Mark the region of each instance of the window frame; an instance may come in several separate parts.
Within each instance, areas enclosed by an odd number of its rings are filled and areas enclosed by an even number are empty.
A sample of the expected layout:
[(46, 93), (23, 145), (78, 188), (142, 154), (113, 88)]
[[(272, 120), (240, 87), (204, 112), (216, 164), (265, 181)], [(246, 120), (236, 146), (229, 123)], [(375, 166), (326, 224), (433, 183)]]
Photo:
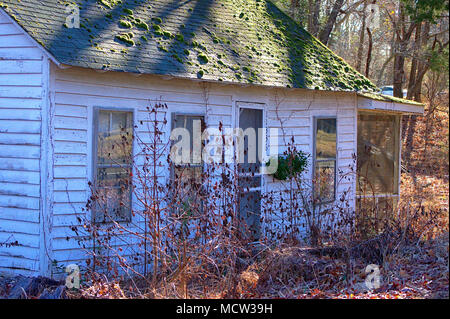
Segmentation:
[[(359, 118), (360, 114), (371, 116), (384, 115), (393, 116), (395, 121), (394, 126), (395, 129), (394, 134), (395, 143), (394, 148), (394, 154), (397, 167), (394, 166), (393, 177), (394, 185), (394, 189), (392, 193), (370, 193), (366, 194), (360, 193), (360, 174), (356, 162), (356, 179), (355, 192), (356, 196), (355, 205), (355, 210), (359, 218), (362, 218), (362, 228), (366, 220), (372, 220), (375, 232), (379, 233), (379, 226), (378, 221), (383, 219), (385, 217), (378, 214), (380, 213), (393, 214), (397, 211), (400, 198), (401, 157), (402, 138), (401, 131), (402, 115), (397, 113), (372, 110), (358, 110), (356, 124), (356, 143), (357, 147), (356, 154), (358, 154), (359, 127), (360, 123)], [(392, 200), (391, 210), (387, 210), (388, 206), (379, 210), (380, 204), (384, 201), (388, 203)], [(363, 206), (369, 204), (370, 209), (363, 208)], [(370, 214), (375, 211), (375, 215)]]
[[(379, 200), (385, 198), (391, 198), (397, 201), (397, 204), (400, 197), (400, 188), (401, 166), (401, 148), (402, 144), (401, 139), (401, 125), (402, 115), (397, 113), (373, 111), (365, 110), (358, 110), (356, 123), (357, 127), (356, 134), (356, 143), (358, 146), (358, 140), (359, 134), (358, 134), (360, 122), (359, 117), (360, 114), (364, 115), (373, 116), (381, 115), (386, 116), (393, 116), (395, 121), (394, 125), (395, 125), (394, 137), (395, 141), (394, 149), (394, 153), (396, 164), (396, 168), (394, 164), (394, 174), (393, 178), (394, 182), (394, 191), (391, 193), (363, 194), (359, 193), (359, 174), (358, 167), (356, 167), (357, 176), (356, 181), (356, 199), (363, 199), (365, 198), (372, 199), (378, 204)], [(358, 148), (357, 151), (358, 154)]]
[[(135, 116), (136, 112), (134, 108), (128, 107), (121, 107), (93, 106), (92, 129), (92, 172), (93, 190), (96, 191), (97, 190), (98, 160), (98, 143), (99, 121), (99, 115), (100, 111), (116, 112), (121, 113), (131, 113), (131, 125), (132, 135), (131, 156), (133, 157), (135, 150), (135, 144), (134, 140), (135, 132), (135, 123), (136, 121)], [(97, 212), (97, 207), (93, 207), (91, 211), (91, 221), (95, 224), (99, 225), (104, 224), (109, 224), (114, 222), (121, 223), (130, 223), (132, 219), (133, 193), (130, 190), (130, 206), (127, 212), (127, 216), (124, 220), (106, 221), (97, 221), (95, 217)], [(129, 164), (131, 170), (134, 170), (133, 162)], [(131, 184), (130, 186), (131, 188), (133, 183), (131, 179)]]
[(328, 116), (324, 115), (319, 116), (314, 116), (313, 119), (314, 123), (313, 124), (313, 157), (312, 178), (315, 182), (316, 176), (316, 164), (318, 161), (321, 162), (331, 161), (334, 159), (317, 160), (317, 150), (316, 146), (317, 142), (317, 121), (325, 119), (334, 119), (336, 123), (336, 154), (334, 160), (334, 171), (333, 194), (333, 199), (325, 200), (321, 200), (316, 197), (315, 187), (312, 188), (313, 201), (318, 200), (318, 204), (330, 204), (336, 201), (337, 184), (336, 186), (337, 180), (338, 154), (338, 121), (337, 116), (333, 115)]
[[(238, 196), (239, 200), (237, 205), (238, 213), (238, 221), (241, 217), (241, 204), (242, 196), (250, 194), (257, 194), (259, 191), (259, 200), (257, 205), (259, 206), (259, 217), (261, 218), (263, 214), (263, 199), (266, 192), (266, 181), (265, 174), (260, 173), (263, 165), (263, 161), (261, 161), (259, 169), (254, 174), (250, 173), (242, 173), (239, 167), (241, 163), (234, 163), (238, 169), (238, 184), (240, 187), (240, 179), (247, 177), (255, 178), (259, 177), (259, 186), (248, 187), (248, 191), (244, 185)], [(262, 125), (261, 129), (267, 130), (267, 103), (255, 102), (236, 101), (235, 108), (235, 128), (240, 129), (241, 125), (240, 117), (242, 109), (257, 110), (262, 112)], [(251, 242), (255, 242), (259, 240), (263, 233), (263, 227), (261, 221), (256, 222), (258, 228), (257, 230), (259, 239), (252, 238)], [(269, 146), (269, 137), (266, 133), (264, 144), (265, 142), (265, 148), (258, 151), (263, 155), (267, 154)], [(236, 160), (239, 156), (238, 144), (235, 137), (233, 137), (235, 145), (234, 146), (234, 157)], [(258, 162), (260, 154), (256, 154), (257, 160)]]
[[(171, 112), (171, 128), (170, 133), (174, 128), (175, 130), (175, 126), (176, 116), (200, 117), (203, 119), (204, 126), (203, 130), (207, 128), (206, 118), (206, 114), (204, 113), (186, 112), (187, 113), (181, 112)], [(174, 164), (170, 165), (170, 174), (169, 178), (173, 181), (174, 181), (175, 175), (175, 170), (176, 166), (179, 167), (183, 167), (183, 168), (187, 167), (191, 168), (200, 167), (203, 174), (205, 167), (204, 168), (205, 163), (203, 161), (203, 149), (204, 145), (201, 146), (201, 162), (198, 164)], [(174, 145), (175, 141), (170, 140), (170, 143), (171, 147)], [(201, 135), (202, 140), (201, 143), (203, 144), (203, 132), (202, 130)]]

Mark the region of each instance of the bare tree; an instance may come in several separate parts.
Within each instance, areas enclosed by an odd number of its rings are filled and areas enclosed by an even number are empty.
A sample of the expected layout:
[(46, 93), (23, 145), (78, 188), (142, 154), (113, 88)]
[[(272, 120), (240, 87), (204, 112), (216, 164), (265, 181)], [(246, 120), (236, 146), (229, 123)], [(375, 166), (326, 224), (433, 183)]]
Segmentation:
[(341, 10), (344, 3), (344, 0), (337, 0), (334, 4), (333, 6), (330, 14), (325, 25), (321, 31), (319, 37), (320, 41), (324, 44), (327, 45), (328, 41), (329, 41), (330, 35), (336, 22), (337, 17)]

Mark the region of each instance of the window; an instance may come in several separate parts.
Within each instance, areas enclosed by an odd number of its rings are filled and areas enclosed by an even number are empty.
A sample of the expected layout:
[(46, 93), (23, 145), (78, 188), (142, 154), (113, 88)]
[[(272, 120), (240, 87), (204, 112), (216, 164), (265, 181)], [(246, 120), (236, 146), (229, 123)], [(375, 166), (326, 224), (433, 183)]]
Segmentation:
[(337, 141), (336, 118), (315, 118), (315, 143), (314, 166), (314, 177), (315, 181), (314, 186), (314, 199), (322, 203), (334, 201), (335, 197), (336, 179), (336, 147)]
[(133, 112), (128, 112), (97, 109), (94, 118), (95, 149), (94, 170), (96, 195), (98, 195), (98, 201), (94, 209), (93, 216), (94, 222), (131, 221), (131, 192), (132, 152), (133, 130)]
[[(173, 177), (178, 186), (183, 189), (182, 193), (187, 196), (190, 190), (195, 191), (201, 186), (201, 178), (203, 170), (202, 158), (203, 144), (201, 137), (205, 127), (204, 117), (200, 115), (174, 114), (172, 128), (184, 128), (189, 132), (190, 144), (190, 154), (189, 163), (183, 164), (176, 164), (173, 168)], [(200, 143), (200, 148), (194, 147), (194, 143)], [(172, 142), (177, 143), (182, 138), (180, 135), (179, 139)], [(197, 151), (201, 153), (196, 154)], [(194, 131), (200, 129), (200, 131)], [(194, 195), (194, 192), (190, 193)]]

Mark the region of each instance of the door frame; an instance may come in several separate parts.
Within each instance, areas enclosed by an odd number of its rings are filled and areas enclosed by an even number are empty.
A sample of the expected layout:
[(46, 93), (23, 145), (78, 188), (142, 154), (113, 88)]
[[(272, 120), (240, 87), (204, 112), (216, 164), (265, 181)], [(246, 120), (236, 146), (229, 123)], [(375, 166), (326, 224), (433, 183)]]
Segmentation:
[[(236, 101), (235, 104), (236, 105), (235, 110), (235, 128), (239, 128), (240, 123), (239, 118), (240, 120), (240, 109), (251, 109), (262, 110), (262, 122), (263, 128), (267, 128), (267, 104), (265, 103), (258, 102)], [(259, 175), (261, 176), (261, 184), (260, 188), (261, 192), (265, 192), (266, 184), (266, 180), (263, 175)], [(267, 134), (265, 143), (266, 149), (264, 150), (267, 155), (268, 145)], [(236, 156), (238, 151), (236, 147), (234, 149), (234, 156)]]
[[(262, 128), (267, 128), (267, 104), (259, 102), (235, 101), (235, 128), (240, 128), (240, 109), (245, 109), (262, 110)], [(254, 187), (250, 188), (245, 193), (257, 192), (258, 191), (260, 192), (260, 196), (262, 199), (263, 194), (266, 193), (266, 180), (263, 174), (258, 173), (254, 176), (260, 176), (260, 187)], [(267, 155), (267, 149), (268, 145), (267, 134), (266, 136), (265, 147), (266, 147), (263, 151)], [(260, 235), (262, 233), (263, 228), (260, 223), (259, 228)], [(236, 146), (234, 150), (234, 154), (236, 157), (238, 150)], [(262, 215), (262, 205), (260, 202), (260, 210), (259, 214)], [(239, 173), (238, 171), (238, 176), (242, 176)], [(239, 165), (236, 162), (235, 165)], [(258, 241), (259, 239), (255, 240)]]

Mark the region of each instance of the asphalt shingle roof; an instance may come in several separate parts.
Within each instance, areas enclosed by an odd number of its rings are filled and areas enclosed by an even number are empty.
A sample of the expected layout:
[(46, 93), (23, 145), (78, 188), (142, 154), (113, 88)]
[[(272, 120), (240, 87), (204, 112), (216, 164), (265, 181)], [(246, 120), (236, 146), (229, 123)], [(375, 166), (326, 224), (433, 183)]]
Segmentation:
[[(328, 90), (377, 91), (376, 86), (356, 71), (267, 0), (80, 0), (71, 1), (53, 0), (0, 0), (0, 6), (24, 28), (31, 36), (41, 44), (61, 63), (74, 66), (115, 71), (168, 75), (185, 78), (201, 78), (207, 80), (257, 84), (272, 86)], [(67, 5), (75, 3), (80, 7), (80, 28), (68, 28), (66, 17), (71, 13), (65, 11)]]

